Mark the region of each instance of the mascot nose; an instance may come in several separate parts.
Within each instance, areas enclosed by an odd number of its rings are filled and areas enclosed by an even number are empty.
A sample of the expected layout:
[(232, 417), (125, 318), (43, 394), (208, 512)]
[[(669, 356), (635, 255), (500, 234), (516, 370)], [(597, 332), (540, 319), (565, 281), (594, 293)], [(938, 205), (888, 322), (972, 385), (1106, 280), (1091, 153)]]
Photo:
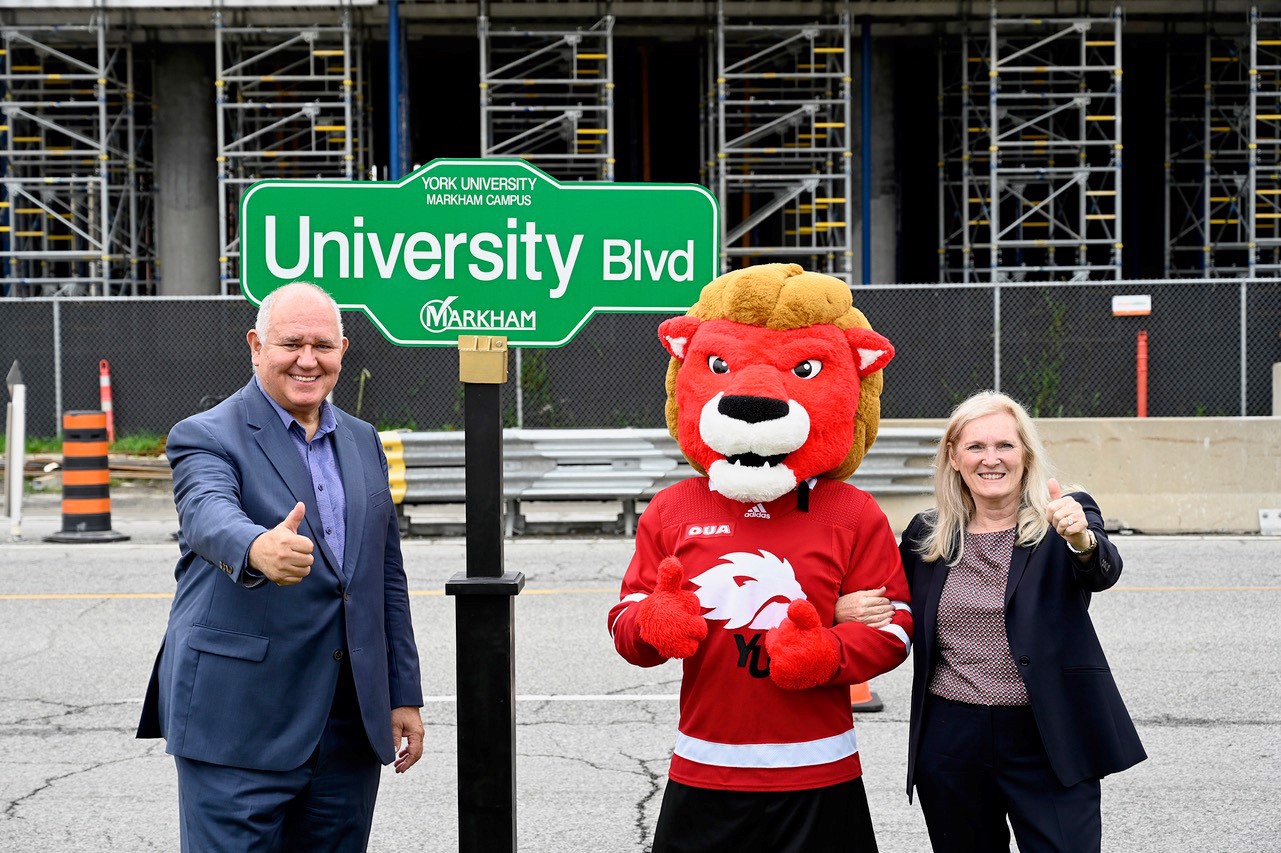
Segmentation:
[(739, 395), (729, 395), (721, 398), (717, 407), (718, 412), (724, 416), (749, 423), (757, 423), (786, 417), (790, 410), (787, 401), (766, 397)]

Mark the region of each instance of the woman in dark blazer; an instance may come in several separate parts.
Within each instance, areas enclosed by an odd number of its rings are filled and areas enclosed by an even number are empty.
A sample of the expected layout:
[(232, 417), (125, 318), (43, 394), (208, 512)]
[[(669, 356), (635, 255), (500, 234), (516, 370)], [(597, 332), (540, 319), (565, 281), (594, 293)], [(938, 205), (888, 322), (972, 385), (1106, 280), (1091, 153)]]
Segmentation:
[[(1104, 532), (1102, 515), (1087, 492), (1063, 493), (1049, 474), (1045, 451), (1025, 410), (1013, 398), (984, 391), (961, 403), (953, 413), (936, 455), (934, 473), (937, 507), (912, 519), (899, 546), (909, 582), (916, 629), (907, 777), (908, 796), (916, 788), (935, 851), (1009, 851), (1007, 816), (1020, 850), (1084, 853), (1101, 849), (1100, 778), (1136, 764), (1147, 757), (1120, 696), (1088, 613), (1091, 594), (1115, 585), (1122, 569), (1121, 557)], [(838, 605), (837, 619), (880, 624), (892, 605), (876, 591), (846, 595)]]

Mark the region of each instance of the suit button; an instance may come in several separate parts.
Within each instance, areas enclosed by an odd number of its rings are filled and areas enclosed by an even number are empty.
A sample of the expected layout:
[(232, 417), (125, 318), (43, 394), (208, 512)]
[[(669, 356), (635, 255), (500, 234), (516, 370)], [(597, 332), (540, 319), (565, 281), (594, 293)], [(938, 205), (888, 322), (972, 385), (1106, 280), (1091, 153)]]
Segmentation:
[(343, 650), (339, 649), (332, 652), (332, 658), (336, 661), (341, 661), (344, 656)]
[(351, 600), (351, 596), (350, 592), (344, 592), (343, 597), (344, 601), (349, 601)]
[(1019, 657), (1018, 662), (1020, 666), (1026, 667), (1030, 665), (1030, 658), (1025, 655)]

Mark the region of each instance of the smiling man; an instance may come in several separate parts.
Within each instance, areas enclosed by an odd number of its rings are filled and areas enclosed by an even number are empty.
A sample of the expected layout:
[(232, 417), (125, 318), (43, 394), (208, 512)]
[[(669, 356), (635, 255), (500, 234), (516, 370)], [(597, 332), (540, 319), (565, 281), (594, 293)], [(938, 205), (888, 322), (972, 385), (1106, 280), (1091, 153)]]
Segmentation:
[(181, 847), (185, 851), (365, 851), (383, 763), (407, 771), (422, 755), (421, 684), (396, 517), (388, 486), (386, 461), (376, 429), (326, 402), (336, 384), (347, 344), (338, 307), (324, 290), (299, 281), (278, 289), (262, 300), (255, 327), (247, 333), (255, 375), (246, 386), (212, 409), (175, 424), (166, 440), (181, 528), (175, 599), (140, 721), (138, 737), (164, 737), (178, 769)]

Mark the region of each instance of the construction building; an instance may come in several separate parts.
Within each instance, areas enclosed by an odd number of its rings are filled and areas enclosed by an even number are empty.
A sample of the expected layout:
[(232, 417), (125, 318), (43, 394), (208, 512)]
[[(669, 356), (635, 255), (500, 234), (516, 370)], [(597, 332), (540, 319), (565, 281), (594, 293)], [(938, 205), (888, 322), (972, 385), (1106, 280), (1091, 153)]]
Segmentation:
[(179, 0), (0, 0), (0, 296), (236, 294), (238, 290), (237, 204), (247, 185), (262, 179), (394, 180), (435, 157), (523, 157), (558, 180), (702, 183), (718, 198), (722, 215), (722, 268), (785, 258), (858, 283), (1118, 280), (1145, 278), (1277, 278), (1281, 270), (1281, 17), (1269, 4), (1222, 2), (931, 2), (756, 2), (657, 0), (542, 2)]

